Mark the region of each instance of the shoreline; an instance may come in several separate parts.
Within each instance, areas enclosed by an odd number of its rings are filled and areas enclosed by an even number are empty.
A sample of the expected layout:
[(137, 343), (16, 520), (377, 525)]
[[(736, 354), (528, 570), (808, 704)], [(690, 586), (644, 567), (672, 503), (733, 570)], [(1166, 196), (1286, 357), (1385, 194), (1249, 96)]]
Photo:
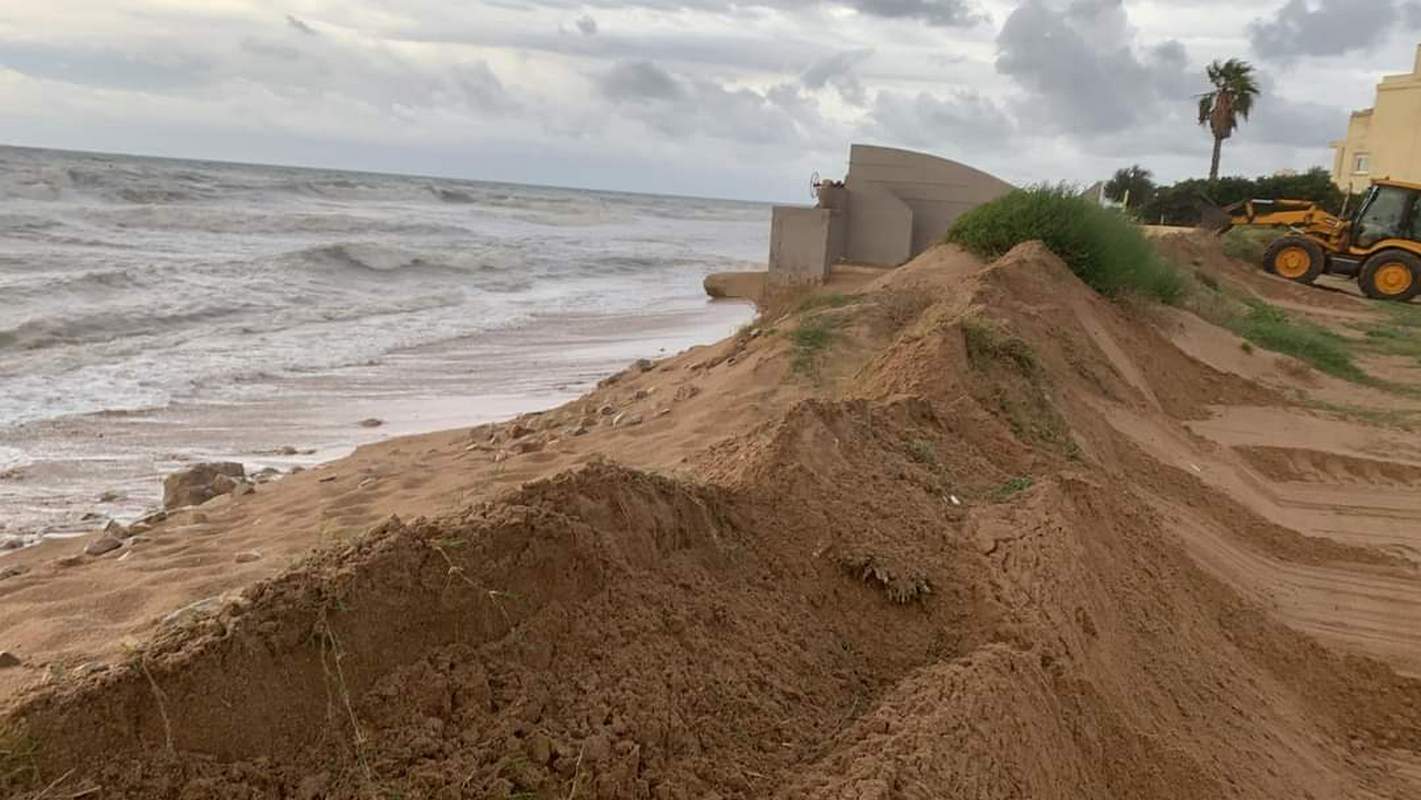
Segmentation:
[[(92, 533), (111, 519), (124, 524), (160, 509), (162, 476), (193, 462), (239, 460), (252, 472), (269, 467), (288, 474), (293, 467), (307, 469), (345, 457), (367, 444), (491, 422), (567, 402), (596, 385), (597, 381), (638, 358), (655, 357), (721, 339), (753, 315), (753, 305), (738, 300), (708, 300), (702, 307), (681, 313), (600, 315), (544, 313), (527, 326), (393, 351), (371, 364), (271, 381), (265, 398), (185, 400), (154, 409), (97, 412), (22, 424), (7, 430), (6, 445), (30, 461), (0, 474), (0, 508), (8, 512), (0, 528), (0, 543), (19, 540), (26, 549), (46, 539), (70, 539)], [(360, 427), (360, 420), (381, 419), (379, 427)], [(0, 548), (0, 566), (11, 551)]]

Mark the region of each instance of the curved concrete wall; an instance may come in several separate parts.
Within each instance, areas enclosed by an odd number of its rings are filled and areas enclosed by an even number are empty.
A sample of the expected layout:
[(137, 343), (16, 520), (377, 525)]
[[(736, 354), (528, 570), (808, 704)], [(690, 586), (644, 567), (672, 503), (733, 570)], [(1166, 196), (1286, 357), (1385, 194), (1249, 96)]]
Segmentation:
[[(976, 206), (994, 199), (1012, 190), (1012, 186), (989, 174), (957, 162), (921, 153), (899, 149), (856, 144), (851, 147), (850, 166), (845, 182), (850, 198), (846, 259), (854, 262), (882, 265), (900, 264), (941, 240), (957, 217)], [(884, 194), (898, 201), (910, 211), (911, 240), (902, 243), (901, 224), (884, 226), (883, 221), (889, 215), (903, 215)]]
[(771, 279), (790, 283), (824, 279), (831, 264), (842, 261), (871, 265), (894, 266), (904, 263), (942, 239), (957, 216), (1014, 188), (989, 174), (953, 161), (911, 151), (865, 145), (852, 145), (848, 173), (842, 185), (829, 182), (820, 185), (818, 208), (776, 207), (774, 211), (769, 266)]

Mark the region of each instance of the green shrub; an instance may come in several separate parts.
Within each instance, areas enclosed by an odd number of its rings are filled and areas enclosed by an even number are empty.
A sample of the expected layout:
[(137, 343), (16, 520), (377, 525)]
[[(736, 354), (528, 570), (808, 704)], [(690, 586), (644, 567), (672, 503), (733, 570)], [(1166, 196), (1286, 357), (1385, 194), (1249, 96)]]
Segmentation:
[(1079, 196), (1068, 187), (1040, 186), (1013, 192), (962, 215), (949, 232), (948, 239), (985, 258), (997, 258), (1022, 242), (1039, 240), (1065, 261), (1072, 271), (1093, 288), (1106, 295), (1135, 291), (1171, 304), (1181, 296), (1185, 285), (1181, 275), (1154, 250), (1137, 226), (1119, 212), (1102, 207)]

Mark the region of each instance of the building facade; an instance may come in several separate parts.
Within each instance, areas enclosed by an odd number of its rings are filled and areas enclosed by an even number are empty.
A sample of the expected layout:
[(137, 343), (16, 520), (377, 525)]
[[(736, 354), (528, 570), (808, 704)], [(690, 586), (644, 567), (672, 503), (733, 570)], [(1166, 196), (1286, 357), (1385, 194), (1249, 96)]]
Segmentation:
[(1333, 181), (1342, 189), (1354, 192), (1364, 191), (1373, 180), (1386, 178), (1421, 183), (1421, 46), (1418, 46), (1416, 61), (1412, 73), (1384, 77), (1377, 87), (1374, 107), (1352, 113), (1345, 139), (1332, 142), (1334, 153)]

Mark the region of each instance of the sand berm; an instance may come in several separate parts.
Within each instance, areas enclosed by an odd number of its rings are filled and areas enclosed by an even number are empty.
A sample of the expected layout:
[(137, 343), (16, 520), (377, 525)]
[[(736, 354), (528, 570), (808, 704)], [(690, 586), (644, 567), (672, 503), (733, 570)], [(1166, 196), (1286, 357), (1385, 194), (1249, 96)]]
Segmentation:
[[(469, 484), (468, 502), (388, 519), (132, 640), (107, 669), (34, 686), (10, 700), (3, 718), (6, 791), (12, 796), (166, 798), (1036, 798), (1397, 798), (1421, 796), (1421, 665), (1401, 618), (1355, 637), (1344, 612), (1326, 620), (1287, 600), (1295, 576), (1333, 574), (1414, 590), (1417, 565), (1399, 550), (1286, 526), (1255, 500), (1268, 476), (1247, 471), (1247, 491), (1228, 491), (1243, 456), (1193, 429), (1229, 408), (1308, 416), (1276, 386), (1212, 366), (1173, 343), (1150, 313), (1100, 298), (1039, 244), (1025, 244), (990, 265), (945, 245), (848, 293), (771, 315), (731, 339), (625, 372), (567, 407), (444, 436), (445, 470)], [(254, 516), (278, 502), (270, 492), (242, 499)]]

